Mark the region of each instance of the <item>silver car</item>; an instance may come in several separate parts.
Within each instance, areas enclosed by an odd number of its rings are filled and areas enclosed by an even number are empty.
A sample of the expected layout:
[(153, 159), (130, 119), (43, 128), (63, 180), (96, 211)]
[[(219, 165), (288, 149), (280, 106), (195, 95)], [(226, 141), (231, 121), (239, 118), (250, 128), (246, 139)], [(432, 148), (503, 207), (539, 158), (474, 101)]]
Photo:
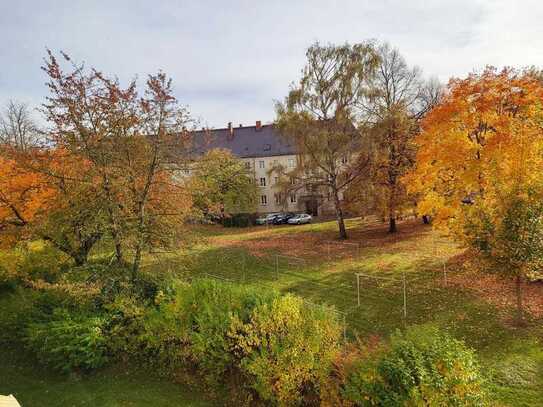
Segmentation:
[(257, 226), (258, 225), (262, 225), (269, 224), (273, 223), (274, 218), (280, 214), (277, 213), (273, 213), (257, 218), (255, 222)]
[(311, 223), (312, 219), (312, 216), (304, 213), (305, 214), (300, 214), (296, 215), (288, 220), (287, 223), (290, 224), (306, 224)]

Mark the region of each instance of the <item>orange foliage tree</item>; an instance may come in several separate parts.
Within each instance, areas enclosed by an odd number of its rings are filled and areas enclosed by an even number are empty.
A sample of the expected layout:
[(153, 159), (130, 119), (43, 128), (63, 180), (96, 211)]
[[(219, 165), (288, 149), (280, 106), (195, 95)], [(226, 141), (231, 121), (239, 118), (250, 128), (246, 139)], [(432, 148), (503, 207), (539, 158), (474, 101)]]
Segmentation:
[(539, 78), (530, 71), (507, 69), (500, 71), (490, 67), (479, 74), (472, 74), (464, 79), (454, 79), (449, 82), (447, 94), (441, 103), (431, 111), (423, 121), (422, 131), (416, 140), (419, 148), (414, 169), (406, 178), (410, 191), (420, 197), (419, 212), (433, 215), (438, 226), (446, 227), (462, 241), (482, 254), (502, 269), (516, 276), (518, 309), (521, 315), (521, 279), (539, 269), (543, 260), (543, 235), (541, 231), (543, 190), (543, 87)]
[(12, 244), (29, 233), (29, 225), (36, 219), (43, 215), (50, 203), (55, 198), (55, 189), (48, 184), (44, 175), (21, 166), (14, 157), (14, 151), (7, 146), (3, 146), (0, 158), (0, 229), (2, 246)]

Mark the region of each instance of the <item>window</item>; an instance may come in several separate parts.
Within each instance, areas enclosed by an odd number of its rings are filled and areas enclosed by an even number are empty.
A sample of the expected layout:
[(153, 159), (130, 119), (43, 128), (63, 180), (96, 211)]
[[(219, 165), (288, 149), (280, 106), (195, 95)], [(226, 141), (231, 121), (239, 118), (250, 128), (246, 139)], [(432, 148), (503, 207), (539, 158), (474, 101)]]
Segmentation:
[(264, 151), (270, 151), (271, 149), (271, 144), (265, 144), (264, 147)]
[(279, 182), (279, 177), (274, 177), (274, 184), (278, 184)]
[(251, 167), (251, 162), (247, 161), (246, 163), (245, 161), (245, 167), (246, 169), (250, 169)]
[(290, 202), (292, 203), (296, 203), (296, 194), (291, 194), (290, 197)]
[(265, 195), (261, 195), (261, 205), (267, 205), (267, 196)]
[(290, 180), (291, 185), (295, 185), (296, 183), (296, 179), (293, 177), (291, 177)]
[(344, 155), (341, 159), (341, 163), (344, 164), (346, 164), (348, 161), (347, 157), (345, 156)]
[(265, 162), (262, 160), (260, 160), (259, 163), (259, 168), (265, 168)]
[(295, 166), (295, 160), (293, 158), (289, 158), (291, 159), (288, 159), (288, 164), (289, 168), (294, 168)]
[(260, 186), (264, 186), (262, 187), (266, 186), (266, 179), (265, 177), (261, 177), (260, 180)]
[(278, 164), (278, 160), (273, 160), (273, 165), (275, 168)]
[(185, 169), (184, 172), (187, 176), (188, 175), (190, 174), (190, 169)]
[(275, 200), (275, 204), (279, 205), (280, 203), (281, 205), (281, 193), (276, 193), (275, 195), (274, 193)]

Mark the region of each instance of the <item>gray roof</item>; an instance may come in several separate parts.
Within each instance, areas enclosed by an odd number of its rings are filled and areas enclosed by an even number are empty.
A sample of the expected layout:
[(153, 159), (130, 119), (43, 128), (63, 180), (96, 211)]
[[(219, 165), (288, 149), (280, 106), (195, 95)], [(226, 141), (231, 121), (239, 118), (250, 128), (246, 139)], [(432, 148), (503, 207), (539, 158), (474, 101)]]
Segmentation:
[(197, 153), (202, 154), (210, 150), (218, 148), (230, 150), (235, 155), (241, 158), (263, 157), (268, 156), (291, 155), (296, 153), (295, 146), (280, 135), (277, 129), (272, 125), (262, 125), (258, 131), (256, 126), (232, 127), (232, 134), (229, 128), (195, 131), (193, 141)]

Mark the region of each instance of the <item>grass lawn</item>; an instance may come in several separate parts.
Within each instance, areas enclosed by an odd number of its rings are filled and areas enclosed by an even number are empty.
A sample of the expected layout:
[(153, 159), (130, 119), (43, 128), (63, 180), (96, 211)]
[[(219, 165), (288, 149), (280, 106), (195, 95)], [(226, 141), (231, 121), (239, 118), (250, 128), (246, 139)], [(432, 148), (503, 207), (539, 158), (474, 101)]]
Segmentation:
[[(336, 222), (325, 222), (299, 226), (256, 227), (245, 229), (228, 229), (212, 226), (195, 226), (191, 240), (177, 252), (145, 257), (144, 268), (154, 272), (168, 272), (184, 278), (208, 276), (251, 284), (272, 286), (284, 292), (293, 292), (314, 303), (334, 305), (345, 319), (348, 338), (373, 336), (386, 337), (396, 330), (412, 324), (432, 323), (460, 338), (476, 349), (489, 381), (489, 389), (499, 405), (524, 406), (543, 406), (543, 353), (541, 341), (543, 334), (543, 285), (534, 284), (527, 288), (526, 302), (531, 315), (526, 326), (518, 329), (511, 321), (514, 298), (512, 281), (488, 274), (475, 274), (463, 265), (463, 250), (450, 240), (418, 222), (408, 221), (399, 224), (399, 234), (388, 235), (384, 224), (358, 219), (347, 220), (350, 244), (340, 244), (336, 239)], [(172, 384), (143, 373), (108, 370), (80, 379), (54, 375), (36, 368), (23, 357), (10, 351), (0, 362), (0, 393), (14, 393), (25, 406), (40, 405), (146, 406), (175, 405), (206, 405), (183, 386)], [(406, 282), (407, 318), (403, 313), (403, 278)], [(360, 279), (360, 307), (358, 305), (356, 272), (364, 274)]]
[[(412, 324), (432, 323), (462, 339), (477, 350), (485, 371), (491, 380), (490, 390), (500, 405), (543, 406), (543, 351), (541, 346), (543, 314), (543, 285), (532, 285), (527, 292), (527, 305), (533, 312), (526, 327), (518, 328), (511, 322), (514, 299), (512, 282), (498, 276), (474, 274), (463, 266), (462, 249), (427, 226), (409, 220), (399, 225), (399, 233), (392, 236), (386, 233), (386, 225), (352, 218), (347, 223), (351, 244), (343, 245), (336, 240), (336, 222), (326, 222), (300, 226), (257, 227), (246, 229), (227, 229), (215, 227), (198, 227), (195, 241), (179, 253), (154, 259), (148, 258), (147, 267), (170, 271), (192, 277), (205, 275), (252, 284), (273, 286), (284, 292), (293, 292), (315, 303), (332, 304), (345, 315), (348, 337), (375, 335), (385, 337), (395, 330)], [(406, 280), (407, 318), (403, 316), (403, 276)], [(356, 272), (365, 274), (360, 280), (360, 307), (357, 298)], [(377, 280), (377, 276), (392, 280)]]
[(1, 349), (0, 354), (0, 394), (13, 394), (23, 407), (42, 406), (54, 407), (79, 406), (107, 407), (128, 406), (205, 406), (211, 405), (189, 389), (166, 380), (157, 378), (147, 372), (133, 370), (127, 371), (116, 368), (107, 369), (87, 376), (80, 377), (55, 374), (41, 367), (29, 356), (14, 349)]

